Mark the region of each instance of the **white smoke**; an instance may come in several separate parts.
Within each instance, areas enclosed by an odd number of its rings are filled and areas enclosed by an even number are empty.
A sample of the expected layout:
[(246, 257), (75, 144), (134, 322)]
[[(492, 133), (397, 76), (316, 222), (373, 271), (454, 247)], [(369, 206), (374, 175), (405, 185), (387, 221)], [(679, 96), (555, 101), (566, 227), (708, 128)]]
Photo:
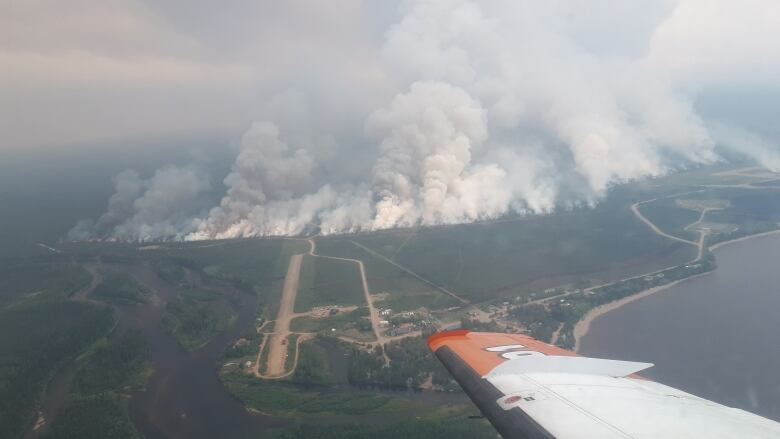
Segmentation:
[(204, 207), (204, 194), (211, 188), (208, 179), (200, 170), (193, 166), (177, 167), (170, 166), (157, 170), (150, 179), (143, 180), (136, 171), (129, 170), (121, 172), (113, 178), (115, 191), (109, 201), (107, 211), (94, 222), (82, 219), (68, 234), (68, 238), (73, 240), (112, 239), (131, 241), (149, 241), (171, 239), (182, 239), (194, 230), (193, 216), (200, 214)]
[(399, 225), (408, 226), (418, 223), (430, 224), (477, 219), (484, 210), (483, 206), (466, 207), (462, 202), (481, 203), (478, 198), (461, 192), (469, 186), (466, 180), (482, 178), (477, 174), (485, 171), (470, 168), (473, 147), (483, 143), (487, 137), (487, 122), (485, 112), (480, 105), (463, 90), (441, 82), (414, 83), (409, 93), (396, 96), (388, 108), (378, 110), (368, 120), (368, 131), (380, 140), (380, 156), (373, 168), (373, 193), (377, 200), (372, 228), (386, 228)]
[[(318, 229), (323, 233), (340, 233), (419, 225), (453, 224), (500, 217), (509, 213), (547, 213), (561, 206), (597, 202), (611, 185), (645, 176), (656, 176), (693, 164), (705, 164), (718, 160), (714, 139), (776, 165), (778, 156), (766, 142), (735, 130), (709, 129), (696, 110), (689, 77), (678, 87), (675, 70), (666, 65), (660, 49), (669, 45), (670, 25), (659, 27), (661, 35), (648, 35), (648, 49), (606, 54), (580, 42), (571, 17), (586, 12), (587, 5), (574, 2), (431, 0), (404, 3), (400, 20), (387, 31), (382, 51), (388, 74), (401, 89), (393, 98), (376, 105), (362, 127), (351, 127), (353, 132), (365, 132), (361, 145), (321, 146), (310, 139), (334, 133), (310, 133), (318, 115), (340, 107), (328, 101), (313, 111), (306, 105), (294, 105), (294, 110), (252, 125), (241, 140), (241, 149), (224, 183), (227, 189), (218, 206), (195, 218), (169, 208), (198, 198), (198, 188), (182, 195), (178, 185), (147, 183), (131, 172), (115, 179), (117, 193), (110, 199), (108, 211), (93, 224), (79, 224), (71, 236), (95, 236), (128, 239), (212, 239), (274, 235), (294, 235)], [(167, 201), (167, 189), (179, 191), (164, 210), (155, 204)], [(688, 11), (692, 0), (684, 0), (677, 10)], [(351, 180), (335, 177), (334, 172), (361, 178)], [(356, 154), (358, 148), (370, 148), (371, 154)]]

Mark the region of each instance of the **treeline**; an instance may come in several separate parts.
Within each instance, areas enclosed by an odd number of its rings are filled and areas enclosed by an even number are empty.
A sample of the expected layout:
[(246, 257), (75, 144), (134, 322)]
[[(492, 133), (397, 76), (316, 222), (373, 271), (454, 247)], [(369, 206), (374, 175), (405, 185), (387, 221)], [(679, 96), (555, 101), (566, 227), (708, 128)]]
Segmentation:
[(465, 416), (461, 418), (430, 420), (419, 420), (411, 418), (398, 423), (381, 425), (372, 424), (360, 425), (321, 425), (305, 424), (282, 432), (275, 436), (276, 439), (362, 439), (366, 438), (379, 439), (426, 439), (440, 437), (445, 437), (449, 439), (492, 439), (496, 438), (496, 432), (487, 422), (480, 420), (472, 420)]
[(230, 306), (216, 292), (195, 288), (180, 288), (176, 300), (167, 303), (165, 313), (162, 320), (162, 327), (174, 336), (182, 347), (187, 350), (194, 350), (208, 342), (211, 338), (227, 329), (233, 321), (235, 316)]
[(0, 308), (12, 305), (18, 301), (23, 302), (63, 299), (89, 284), (92, 276), (82, 267), (67, 261), (61, 261), (57, 258), (30, 258), (15, 260), (4, 260), (0, 266)]
[(103, 343), (96, 347), (85, 363), (79, 370), (74, 380), (73, 389), (77, 393), (89, 395), (111, 391), (134, 390), (142, 386), (149, 368), (150, 352), (148, 343), (144, 336), (137, 330), (129, 330), (127, 333), (110, 342)]
[(100, 338), (114, 325), (113, 313), (107, 308), (89, 303), (66, 301), (52, 301), (14, 307), (0, 313), (0, 431), (6, 437), (17, 437), (32, 423), (38, 399), (46, 384), (60, 366)]
[(719, 243), (741, 238), (757, 234), (778, 230), (778, 223), (774, 222), (759, 222), (755, 223), (747, 223), (743, 224), (737, 229), (731, 232), (723, 233), (717, 233), (712, 235), (708, 235), (707, 240), (707, 245), (710, 246)]
[(137, 281), (131, 276), (125, 273), (110, 271), (106, 271), (103, 275), (103, 279), (90, 294), (93, 298), (115, 302), (131, 304), (144, 303), (151, 294), (151, 290)]
[(574, 344), (573, 330), (577, 322), (590, 310), (596, 307), (625, 298), (645, 290), (663, 285), (698, 274), (710, 271), (716, 268), (716, 263), (713, 255), (707, 252), (701, 260), (671, 268), (655, 274), (640, 276), (621, 281), (585, 292), (570, 295), (559, 300), (551, 300), (544, 304), (521, 305), (510, 309), (509, 314), (520, 322), (532, 336), (540, 340), (549, 342), (554, 332), (561, 327), (557, 344), (567, 348), (572, 348)]
[(142, 388), (150, 374), (150, 351), (148, 343), (144, 336), (137, 330), (132, 330), (122, 335), (98, 345), (83, 359), (72, 384), (66, 403), (52, 423), (46, 439), (93, 439), (106, 438), (127, 439), (139, 437), (129, 417), (127, 409), (127, 392)]
[(307, 384), (324, 385), (330, 382), (326, 355), (323, 351), (311, 342), (305, 342), (300, 344), (297, 367), (292, 377), (292, 381), (299, 384)]
[(135, 439), (140, 437), (133, 426), (127, 414), (126, 401), (110, 394), (99, 394), (91, 396), (79, 396), (71, 397), (57, 417), (45, 439)]
[(430, 377), (434, 385), (445, 387), (455, 385), (448, 373), (430, 351), (422, 337), (409, 337), (386, 344), (386, 354), (390, 361), (389, 365), (385, 365), (381, 346), (368, 351), (353, 347), (349, 354), (348, 371), (348, 380), (350, 384), (362, 388), (372, 388), (402, 390), (409, 389), (418, 389)]

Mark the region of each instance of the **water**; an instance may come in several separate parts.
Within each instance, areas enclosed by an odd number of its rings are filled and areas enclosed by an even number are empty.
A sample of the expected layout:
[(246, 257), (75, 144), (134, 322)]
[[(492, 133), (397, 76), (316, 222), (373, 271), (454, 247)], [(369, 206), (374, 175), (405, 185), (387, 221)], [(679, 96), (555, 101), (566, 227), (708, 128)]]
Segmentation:
[[(176, 297), (176, 289), (162, 280), (145, 264), (111, 265), (111, 269), (125, 272), (156, 291), (156, 298), (143, 305), (115, 306), (120, 320), (112, 337), (134, 328), (144, 334), (150, 343), (152, 362), (155, 371), (144, 391), (134, 393), (129, 402), (130, 416), (135, 426), (146, 439), (171, 438), (268, 438), (270, 429), (291, 426), (290, 420), (249, 412), (242, 403), (230, 394), (220, 382), (217, 375), (217, 361), (223, 351), (254, 319), (255, 298), (241, 293), (230, 286), (209, 283), (208, 288), (218, 290), (226, 297), (233, 299), (239, 317), (231, 329), (213, 338), (209, 343), (193, 352), (185, 352), (170, 334), (165, 333), (160, 326), (165, 304)], [(43, 410), (46, 419), (54, 419), (64, 403), (77, 367), (76, 362), (70, 362), (57, 373), (48, 387), (43, 399)], [(327, 354), (329, 367), (335, 374), (336, 382), (344, 387), (331, 390), (335, 392), (363, 392), (346, 387), (346, 359), (343, 351), (330, 341), (318, 341)], [(384, 392), (391, 396), (412, 398), (416, 401), (436, 406), (467, 403), (466, 395), (434, 392)], [(375, 424), (389, 421), (385, 413), (365, 415), (337, 415), (309, 416), (308, 421), (324, 424), (345, 423)], [(412, 418), (417, 414), (412, 409), (395, 412), (395, 416)], [(85, 300), (88, 292), (98, 283), (97, 278), (90, 287), (78, 293), (77, 298)], [(42, 434), (30, 432), (29, 437), (38, 437)], [(97, 274), (97, 268), (90, 266), (90, 270)]]
[(720, 403), (750, 411), (780, 421), (780, 340), (780, 233), (733, 243), (715, 250), (719, 268), (713, 273), (681, 283), (667, 290), (629, 304), (594, 321), (589, 332), (581, 341), (581, 353), (588, 356), (650, 362), (657, 365), (641, 374), (655, 380)]
[[(147, 439), (168, 438), (265, 437), (268, 428), (284, 426), (287, 422), (248, 412), (240, 401), (230, 395), (218, 379), (216, 371), (217, 360), (225, 347), (254, 319), (255, 299), (230, 288), (208, 285), (212, 289), (222, 289), (223, 294), (230, 295), (239, 302), (237, 307), (238, 319), (231, 329), (214, 338), (205, 346), (193, 352), (186, 352), (180, 348), (172, 336), (163, 332), (159, 324), (163, 310), (161, 305), (152, 310), (148, 309), (123, 310), (122, 320), (132, 327), (138, 328), (149, 339), (155, 372), (147, 386), (147, 391), (136, 394), (130, 401), (130, 415), (135, 425)], [(155, 289), (165, 302), (173, 300), (176, 291), (145, 267), (138, 267), (132, 274), (139, 280)]]

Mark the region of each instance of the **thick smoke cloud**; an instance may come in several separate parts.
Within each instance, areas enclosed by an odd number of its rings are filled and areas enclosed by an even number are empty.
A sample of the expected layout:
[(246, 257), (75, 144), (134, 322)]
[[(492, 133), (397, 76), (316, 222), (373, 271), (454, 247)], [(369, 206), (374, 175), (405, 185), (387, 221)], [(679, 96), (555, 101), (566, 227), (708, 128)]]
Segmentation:
[(103, 239), (134, 241), (150, 241), (166, 239), (182, 239), (194, 230), (193, 216), (201, 213), (205, 206), (204, 196), (211, 187), (208, 179), (201, 171), (194, 167), (168, 167), (157, 170), (149, 179), (142, 179), (137, 172), (130, 170), (117, 174), (114, 178), (115, 193), (109, 200), (107, 211), (94, 222), (87, 220), (80, 221), (68, 234), (68, 238), (74, 240)]
[[(758, 134), (704, 118), (697, 110), (690, 62), (680, 67), (680, 59), (695, 59), (695, 44), (674, 45), (681, 18), (699, 9), (695, 0), (669, 1), (668, 18), (626, 48), (602, 49), (598, 43), (580, 37), (597, 31), (571, 18), (589, 14), (587, 3), (569, 2), (434, 0), (403, 3), (398, 21), (387, 29), (380, 52), (388, 85), (398, 92), (376, 103), (366, 117), (343, 117), (363, 123), (346, 127), (357, 137), (336, 138), (328, 148), (304, 138), (333, 136), (346, 130), (317, 123), (317, 133), (310, 133), (314, 120), (333, 120), (334, 102), (315, 102), (305, 118), (269, 111), (244, 134), (236, 160), (224, 181), (226, 192), (218, 206), (194, 216), (199, 195), (208, 188), (198, 176), (184, 173), (144, 181), (131, 171), (118, 175), (107, 212), (93, 224), (80, 223), (71, 234), (74, 239), (89, 237), (129, 239), (212, 239), (274, 235), (293, 235), (319, 230), (323, 233), (340, 233), (422, 225), (450, 224), (495, 218), (511, 213), (546, 213), (562, 207), (597, 203), (611, 185), (719, 160), (718, 148), (736, 149), (768, 166), (778, 167), (776, 147)], [(723, 72), (704, 81), (708, 87), (722, 80)], [(597, 23), (625, 17), (598, 17)]]

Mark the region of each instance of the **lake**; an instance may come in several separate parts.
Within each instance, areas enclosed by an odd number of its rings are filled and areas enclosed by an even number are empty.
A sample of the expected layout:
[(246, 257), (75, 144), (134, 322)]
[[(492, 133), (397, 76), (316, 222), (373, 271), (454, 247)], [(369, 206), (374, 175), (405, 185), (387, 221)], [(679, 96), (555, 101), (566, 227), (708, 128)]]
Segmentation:
[(655, 367), (642, 372), (644, 376), (708, 399), (727, 405), (740, 408), (780, 421), (780, 318), (780, 233), (732, 243), (714, 250), (719, 267), (713, 273), (686, 281), (658, 293), (630, 303), (595, 320), (581, 342), (580, 353), (587, 356), (656, 363)]

